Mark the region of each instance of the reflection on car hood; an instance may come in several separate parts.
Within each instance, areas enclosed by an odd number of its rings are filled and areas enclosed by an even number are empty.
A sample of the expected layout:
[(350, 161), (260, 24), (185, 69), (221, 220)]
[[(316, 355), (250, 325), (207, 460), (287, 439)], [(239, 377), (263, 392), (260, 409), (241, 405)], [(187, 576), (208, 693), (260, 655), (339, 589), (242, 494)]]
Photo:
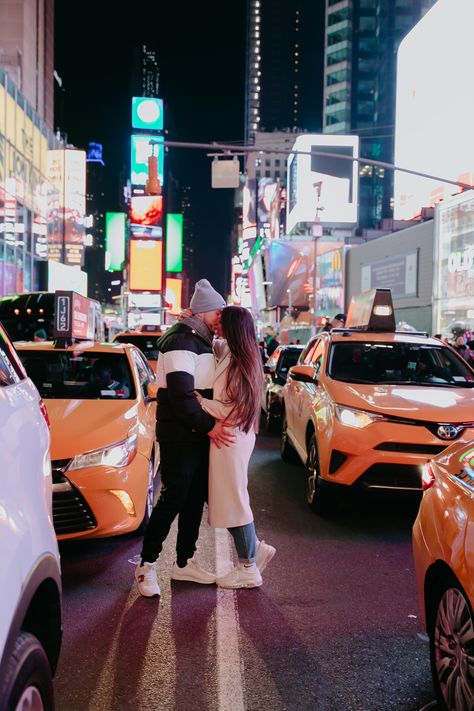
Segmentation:
[(103, 447), (126, 438), (130, 430), (136, 422), (137, 406), (133, 401), (83, 400), (60, 400), (53, 399), (45, 401), (51, 424), (51, 456), (52, 460), (69, 458), (82, 453)]
[(332, 380), (328, 384), (328, 390), (334, 402), (352, 407), (409, 419), (436, 422), (467, 422), (474, 421), (474, 389), (433, 387), (410, 385), (384, 385), (350, 384)]

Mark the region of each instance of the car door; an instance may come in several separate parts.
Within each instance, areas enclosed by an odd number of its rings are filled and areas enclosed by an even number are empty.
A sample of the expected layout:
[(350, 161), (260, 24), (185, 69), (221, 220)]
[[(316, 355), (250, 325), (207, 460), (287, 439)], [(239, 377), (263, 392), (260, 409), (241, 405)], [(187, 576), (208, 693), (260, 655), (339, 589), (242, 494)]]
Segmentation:
[(148, 457), (153, 447), (155, 440), (156, 408), (156, 400), (149, 400), (147, 390), (148, 384), (156, 382), (156, 378), (150, 365), (143, 355), (137, 348), (132, 349), (132, 357), (140, 389), (137, 400), (138, 414), (140, 425), (141, 437), (143, 444), (143, 453)]
[[(287, 418), (287, 428), (290, 434), (290, 438), (294, 439), (293, 435), (294, 429), (297, 424), (296, 420), (297, 420), (296, 414), (299, 408), (299, 402), (301, 389), (303, 388), (303, 384), (296, 381), (289, 377), (285, 386), (284, 398), (286, 418)], [(297, 364), (307, 364), (311, 362), (311, 356), (315, 349), (317, 337), (310, 340), (307, 346), (303, 352)]]
[[(320, 399), (319, 386), (311, 383), (298, 383), (299, 386), (297, 399), (295, 400), (294, 421), (293, 433), (296, 443), (302, 450), (306, 451), (306, 437), (307, 427), (312, 418), (312, 413), (314, 407)], [(315, 375), (320, 371), (323, 358), (323, 343), (322, 339), (316, 339), (314, 346), (308, 353), (304, 360), (304, 365), (312, 365), (314, 369)]]

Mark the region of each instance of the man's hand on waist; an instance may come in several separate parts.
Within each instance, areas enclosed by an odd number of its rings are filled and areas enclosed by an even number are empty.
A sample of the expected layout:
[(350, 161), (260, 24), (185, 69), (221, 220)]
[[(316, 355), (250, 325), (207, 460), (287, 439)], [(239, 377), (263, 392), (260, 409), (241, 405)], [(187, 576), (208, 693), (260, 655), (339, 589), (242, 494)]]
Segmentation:
[(209, 438), (210, 436), (212, 442), (219, 448), (223, 446), (229, 446), (234, 445), (236, 441), (235, 429), (236, 428), (224, 425), (223, 421), (216, 421), (216, 423), (212, 430), (208, 434)]

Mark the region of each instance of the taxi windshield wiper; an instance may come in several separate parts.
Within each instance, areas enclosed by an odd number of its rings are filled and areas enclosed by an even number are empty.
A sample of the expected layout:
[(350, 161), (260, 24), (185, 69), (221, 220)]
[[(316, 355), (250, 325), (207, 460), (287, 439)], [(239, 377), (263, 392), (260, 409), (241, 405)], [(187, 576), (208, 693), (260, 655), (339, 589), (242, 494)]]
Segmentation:
[(352, 378), (343, 376), (335, 375), (331, 375), (332, 378), (339, 381), (349, 383), (361, 384), (365, 384), (376, 385), (377, 383), (373, 380), (366, 380), (358, 378)]

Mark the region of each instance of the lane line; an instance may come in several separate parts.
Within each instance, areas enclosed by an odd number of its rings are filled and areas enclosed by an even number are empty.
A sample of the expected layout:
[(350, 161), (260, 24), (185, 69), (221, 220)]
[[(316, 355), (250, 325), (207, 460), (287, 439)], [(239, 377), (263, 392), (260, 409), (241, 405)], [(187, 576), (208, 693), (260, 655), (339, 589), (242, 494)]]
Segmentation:
[[(217, 652), (216, 657), (218, 693), (218, 711), (245, 711), (243, 666), (240, 654), (239, 639), (239, 622), (236, 595), (236, 591), (221, 588), (217, 588), (216, 631), (216, 642)], [(216, 573), (218, 577), (226, 573), (232, 561), (231, 544), (230, 538), (226, 529), (215, 529)]]

